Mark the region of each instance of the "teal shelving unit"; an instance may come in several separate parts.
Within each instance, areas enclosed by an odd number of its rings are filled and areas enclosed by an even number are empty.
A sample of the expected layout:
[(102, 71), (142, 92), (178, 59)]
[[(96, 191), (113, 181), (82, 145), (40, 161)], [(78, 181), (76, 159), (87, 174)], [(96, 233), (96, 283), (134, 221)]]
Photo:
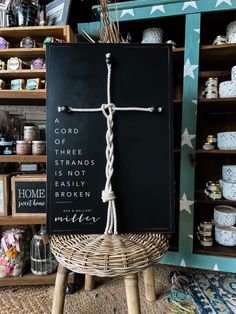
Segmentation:
[[(197, 129), (198, 109), (204, 105), (204, 100), (199, 100), (199, 81), (212, 74), (226, 75), (222, 72), (212, 71), (211, 60), (222, 60), (223, 56), (236, 64), (236, 44), (215, 47), (211, 45), (215, 36), (226, 32), (227, 23), (236, 19), (236, 0), (202, 0), (190, 1), (162, 0), (150, 1), (138, 0), (109, 5), (111, 18), (115, 20), (119, 18), (121, 27), (127, 23), (131, 26), (142, 22), (142, 29), (146, 28), (145, 24), (157, 27), (163, 23), (172, 27), (175, 33), (182, 32), (183, 47), (175, 49), (174, 57), (180, 64), (176, 68), (182, 67), (180, 75), (176, 74), (176, 79), (181, 81), (183, 91), (181, 100), (175, 101), (174, 106), (182, 105), (181, 133), (179, 166), (180, 172), (179, 197), (179, 236), (177, 250), (168, 252), (162, 260), (162, 263), (198, 268), (225, 271), (236, 272), (236, 248), (227, 248), (216, 244), (209, 248), (199, 247), (195, 236), (197, 215), (196, 206), (200, 202), (197, 198), (195, 188), (195, 172), (197, 168), (193, 166), (200, 151), (196, 140), (198, 138)], [(205, 101), (206, 109), (215, 104), (215, 109), (220, 101)], [(226, 102), (225, 108), (236, 106), (236, 100), (232, 99)], [(99, 7), (95, 5), (93, 9), (99, 20), (100, 14)], [(206, 38), (206, 26), (212, 33), (212, 38)], [(236, 151), (232, 155), (236, 164)], [(216, 32), (221, 29), (221, 33), (214, 34), (214, 28)], [(210, 70), (205, 70), (208, 66), (208, 60)], [(202, 73), (199, 68), (205, 69)], [(233, 109), (235, 115), (236, 109)]]

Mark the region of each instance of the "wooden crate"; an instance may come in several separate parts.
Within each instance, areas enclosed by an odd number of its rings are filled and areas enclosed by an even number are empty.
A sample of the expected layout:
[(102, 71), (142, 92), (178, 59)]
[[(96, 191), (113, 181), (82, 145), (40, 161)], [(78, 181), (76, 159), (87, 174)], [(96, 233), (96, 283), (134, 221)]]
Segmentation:
[(10, 192), (9, 194), (10, 180), (10, 175), (6, 174), (0, 174), (0, 216), (7, 216), (9, 213), (9, 198)]
[(31, 216), (44, 217), (46, 214), (46, 175), (38, 174), (36, 175), (19, 175), (11, 177), (11, 184), (12, 206), (12, 216)]

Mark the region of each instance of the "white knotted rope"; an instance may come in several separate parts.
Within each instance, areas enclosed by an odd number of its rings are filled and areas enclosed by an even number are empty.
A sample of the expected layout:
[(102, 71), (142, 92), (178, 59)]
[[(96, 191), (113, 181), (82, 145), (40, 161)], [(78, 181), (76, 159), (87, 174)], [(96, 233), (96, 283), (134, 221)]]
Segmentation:
[[(114, 161), (113, 124), (114, 126), (113, 117), (115, 111), (134, 111), (153, 112), (155, 108), (151, 107), (147, 108), (137, 107), (116, 107), (111, 101), (111, 75), (112, 65), (110, 61), (111, 54), (106, 54), (107, 70), (108, 70), (107, 77), (107, 104), (103, 104), (98, 108), (81, 108), (65, 107), (58, 107), (59, 112), (63, 111), (72, 112), (102, 112), (107, 121), (106, 144), (106, 170), (105, 168), (106, 180), (105, 187), (102, 193), (101, 197), (103, 202), (108, 202), (107, 217), (106, 227), (104, 233), (107, 234), (118, 234), (117, 227), (117, 216), (115, 202), (115, 194), (112, 189), (112, 185), (111, 180), (113, 175), (114, 169)], [(159, 113), (160, 111), (158, 107)]]

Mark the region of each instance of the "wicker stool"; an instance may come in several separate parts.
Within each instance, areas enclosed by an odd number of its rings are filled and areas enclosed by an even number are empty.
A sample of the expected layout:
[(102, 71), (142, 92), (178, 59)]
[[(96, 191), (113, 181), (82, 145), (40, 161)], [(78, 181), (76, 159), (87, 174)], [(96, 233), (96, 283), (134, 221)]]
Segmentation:
[(158, 234), (136, 234), (114, 235), (57, 235), (52, 237), (51, 242), (51, 249), (59, 263), (55, 287), (53, 303), (52, 314), (63, 314), (65, 291), (68, 273), (68, 269), (77, 273), (87, 274), (87, 279), (92, 283), (92, 276), (107, 277), (113, 277), (123, 275), (125, 283), (128, 312), (130, 314), (141, 314), (138, 285), (138, 272), (144, 269), (144, 274), (146, 291), (150, 300), (154, 298), (154, 281), (152, 265), (158, 262), (168, 249), (168, 240), (164, 235)]

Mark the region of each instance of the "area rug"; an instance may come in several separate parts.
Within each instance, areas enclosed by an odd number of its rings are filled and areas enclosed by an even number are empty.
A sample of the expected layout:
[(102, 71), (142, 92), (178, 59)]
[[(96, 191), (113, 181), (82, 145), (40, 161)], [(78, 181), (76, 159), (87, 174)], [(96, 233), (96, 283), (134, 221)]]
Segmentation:
[(184, 300), (193, 301), (196, 305), (200, 314), (216, 314), (220, 313), (229, 314), (236, 314), (236, 275), (228, 273), (217, 273), (217, 272), (209, 274), (202, 273), (196, 274), (194, 276), (187, 273), (171, 272), (169, 275), (170, 280), (172, 283), (172, 288), (169, 294), (166, 298), (171, 302), (172, 301), (178, 302)]

